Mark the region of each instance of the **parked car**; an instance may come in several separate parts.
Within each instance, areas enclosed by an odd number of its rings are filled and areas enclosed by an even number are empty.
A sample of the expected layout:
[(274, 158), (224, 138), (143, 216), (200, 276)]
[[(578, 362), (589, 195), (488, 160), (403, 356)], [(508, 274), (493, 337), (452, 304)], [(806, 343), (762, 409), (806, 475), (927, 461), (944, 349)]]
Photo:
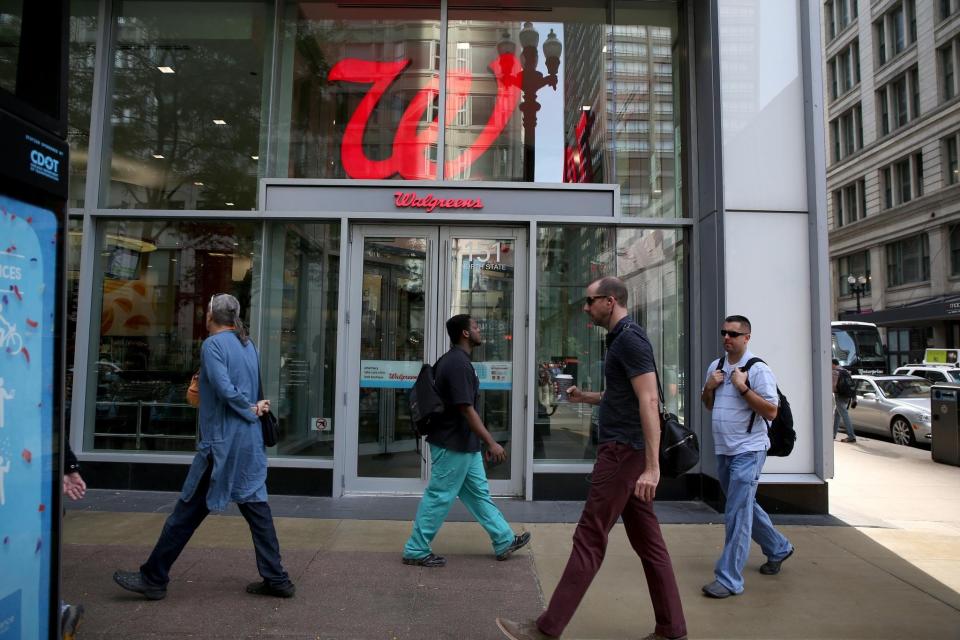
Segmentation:
[(931, 442), (930, 394), (931, 384), (928, 380), (917, 376), (894, 375), (884, 376), (855, 375), (856, 395), (856, 407), (849, 410), (850, 417), (856, 431), (890, 436), (896, 444), (911, 446), (919, 442)]
[(934, 383), (960, 383), (960, 369), (953, 365), (919, 364), (909, 364), (897, 368), (893, 373), (895, 375), (910, 375), (922, 377)]

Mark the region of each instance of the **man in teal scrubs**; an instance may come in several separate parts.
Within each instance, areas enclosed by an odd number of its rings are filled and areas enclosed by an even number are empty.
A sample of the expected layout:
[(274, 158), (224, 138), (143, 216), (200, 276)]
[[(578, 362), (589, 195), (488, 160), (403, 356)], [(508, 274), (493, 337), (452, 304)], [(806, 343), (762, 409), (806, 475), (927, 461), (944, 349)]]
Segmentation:
[(443, 523), (453, 503), (458, 496), (472, 515), (484, 528), (490, 537), (497, 560), (506, 560), (510, 554), (530, 542), (530, 533), (526, 532), (516, 535), (492, 501), (481, 455), (481, 440), (487, 447), (487, 459), (495, 463), (506, 460), (506, 451), (492, 436), (483, 423), (476, 409), (479, 393), (479, 381), (471, 361), (472, 350), (483, 343), (477, 322), (465, 313), (449, 318), (446, 324), (452, 348), (438, 360), (434, 368), (437, 389), (446, 407), (439, 425), (427, 437), (432, 463), (430, 480), (419, 505), (412, 533), (405, 545), (403, 555), (404, 564), (432, 567), (443, 567), (447, 559), (432, 553), (430, 545)]

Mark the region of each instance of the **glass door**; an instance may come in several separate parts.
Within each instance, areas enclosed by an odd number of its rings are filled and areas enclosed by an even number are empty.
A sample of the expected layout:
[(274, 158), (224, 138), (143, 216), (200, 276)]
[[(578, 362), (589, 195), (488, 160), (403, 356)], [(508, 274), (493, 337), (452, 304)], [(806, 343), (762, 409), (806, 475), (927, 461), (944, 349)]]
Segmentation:
[(506, 228), (473, 229), (462, 227), (357, 225), (351, 231), (351, 252), (348, 361), (348, 412), (356, 430), (349, 436), (344, 490), (356, 493), (420, 493), (429, 475), (429, 449), (424, 443), (418, 452), (409, 412), (408, 393), (423, 362), (433, 362), (450, 347), (444, 321), (456, 313), (471, 313), (479, 322), (485, 343), (473, 351), (473, 360), (480, 382), (479, 414), (498, 442), (508, 450), (508, 462), (487, 469), (494, 495), (519, 495), (522, 491), (523, 452), (515, 443), (522, 443), (522, 375), (518, 374), (522, 358), (514, 347), (514, 338), (525, 331), (526, 302), (525, 276), (525, 229)]

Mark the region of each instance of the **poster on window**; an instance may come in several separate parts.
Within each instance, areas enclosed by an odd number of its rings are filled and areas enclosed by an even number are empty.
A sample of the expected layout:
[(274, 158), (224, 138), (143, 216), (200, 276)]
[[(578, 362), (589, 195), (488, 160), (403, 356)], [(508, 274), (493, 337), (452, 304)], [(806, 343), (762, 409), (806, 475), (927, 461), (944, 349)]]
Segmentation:
[(50, 211), (0, 196), (0, 376), (0, 568), (0, 638), (48, 638), (52, 544), (52, 523), (54, 499), (54, 344), (56, 279), (57, 217)]

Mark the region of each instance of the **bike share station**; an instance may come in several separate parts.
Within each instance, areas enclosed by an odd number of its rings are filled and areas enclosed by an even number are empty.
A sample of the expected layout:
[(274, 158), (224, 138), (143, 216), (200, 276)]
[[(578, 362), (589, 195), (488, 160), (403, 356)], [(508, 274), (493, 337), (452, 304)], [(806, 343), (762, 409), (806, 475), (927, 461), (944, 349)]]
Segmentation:
[(14, 18), (4, 25), (19, 31), (19, 48), (3, 55), (16, 63), (0, 70), (0, 568), (0, 639), (60, 638), (59, 584), (63, 421), (62, 384), (65, 203), (67, 195), (68, 151), (66, 140), (66, 78), (68, 2), (7, 2), (3, 12)]

